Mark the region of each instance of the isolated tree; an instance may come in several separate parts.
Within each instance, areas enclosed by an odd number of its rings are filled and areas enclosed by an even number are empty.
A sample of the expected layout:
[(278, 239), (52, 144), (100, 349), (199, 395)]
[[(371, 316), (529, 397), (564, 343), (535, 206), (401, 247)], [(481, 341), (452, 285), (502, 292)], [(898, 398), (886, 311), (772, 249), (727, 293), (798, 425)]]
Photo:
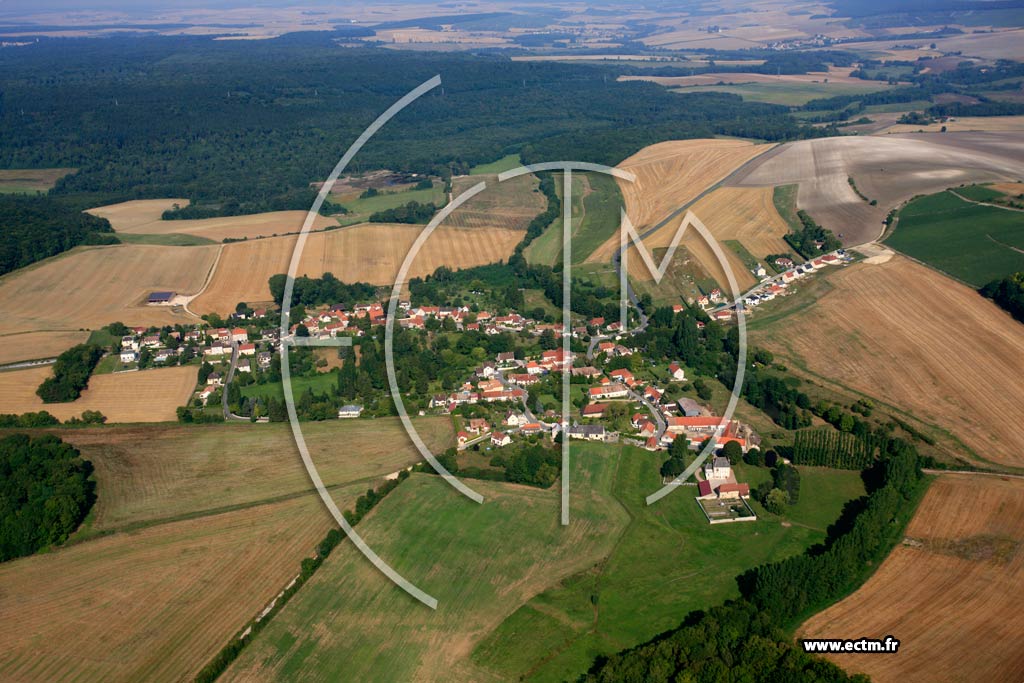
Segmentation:
[(730, 441), (724, 445), (721, 451), (721, 455), (729, 460), (730, 464), (734, 465), (741, 461), (743, 454), (742, 448), (738, 442), (734, 441)]
[(777, 488), (773, 488), (767, 495), (764, 502), (765, 508), (770, 512), (774, 514), (780, 515), (784, 512), (788, 502), (788, 496), (786, 492)]

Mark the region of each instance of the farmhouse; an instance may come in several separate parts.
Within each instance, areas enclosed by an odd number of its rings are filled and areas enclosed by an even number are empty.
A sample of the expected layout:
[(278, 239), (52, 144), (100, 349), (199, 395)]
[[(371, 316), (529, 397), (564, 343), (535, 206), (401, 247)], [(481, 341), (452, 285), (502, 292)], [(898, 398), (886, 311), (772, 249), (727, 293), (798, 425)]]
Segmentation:
[(492, 445), (499, 447), (503, 447), (511, 443), (511, 439), (509, 435), (505, 433), (501, 432), (497, 432), (492, 435), (490, 440)]
[(577, 425), (568, 428), (567, 432), (569, 439), (579, 439), (595, 441), (603, 441), (606, 435), (605, 428), (600, 425)]
[(601, 399), (624, 398), (628, 396), (628, 390), (626, 386), (616, 383), (611, 383), (607, 385), (589, 388), (589, 396), (592, 400)]

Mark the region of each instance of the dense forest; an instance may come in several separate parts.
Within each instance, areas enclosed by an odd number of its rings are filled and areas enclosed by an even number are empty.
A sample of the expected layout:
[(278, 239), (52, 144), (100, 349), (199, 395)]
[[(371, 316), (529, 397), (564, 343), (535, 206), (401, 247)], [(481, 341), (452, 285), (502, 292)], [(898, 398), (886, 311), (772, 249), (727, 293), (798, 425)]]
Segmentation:
[(94, 502), (94, 483), (89, 480), (92, 470), (91, 464), (81, 459), (77, 450), (52, 435), (33, 437), (16, 433), (0, 440), (0, 562), (31, 554), (50, 545), (62, 543), (78, 526)]
[(86, 213), (66, 202), (39, 196), (0, 195), (0, 275), (63, 252), (82, 244), (108, 244), (118, 242), (108, 221)]
[(863, 675), (850, 676), (825, 659), (809, 656), (790, 640), (789, 630), (812, 613), (845, 596), (861, 583), (900, 539), (909, 516), (925, 485), (915, 449), (901, 440), (887, 441), (881, 458), (863, 473), (869, 494), (848, 504), (839, 520), (830, 529), (826, 541), (803, 554), (752, 569), (737, 578), (742, 598), (686, 616), (678, 628), (663, 634), (652, 641), (595, 663), (587, 680), (596, 683), (651, 683), (675, 681), (707, 682), (760, 680), (781, 681), (867, 681)]
[(81, 170), (59, 182), (55, 193), (89, 193), (106, 198), (185, 197), (202, 206), (242, 213), (273, 208), (307, 208), (310, 182), (325, 178), (343, 152), (371, 121), (405, 93), (438, 73), (444, 85), (428, 93), (384, 128), (353, 161), (352, 169), (387, 168), (446, 176), (520, 150), (528, 163), (562, 158), (614, 164), (641, 147), (665, 139), (723, 134), (775, 140), (826, 134), (794, 119), (786, 107), (748, 102), (719, 92), (679, 96), (651, 83), (618, 82), (615, 67), (514, 62), (503, 56), (456, 53), (414, 53), (338, 47), (331, 34), (295, 34), (268, 41), (218, 41), (197, 37), (113, 37), (100, 40), (41, 39), (40, 43), (13, 51), (0, 64), (0, 127), (0, 168), (76, 167)]

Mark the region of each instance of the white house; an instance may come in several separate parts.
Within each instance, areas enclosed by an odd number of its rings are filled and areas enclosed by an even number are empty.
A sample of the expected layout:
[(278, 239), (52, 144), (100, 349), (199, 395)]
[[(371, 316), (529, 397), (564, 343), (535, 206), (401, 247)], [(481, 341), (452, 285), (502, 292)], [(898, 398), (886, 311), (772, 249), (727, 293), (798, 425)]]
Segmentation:
[(686, 377), (685, 372), (678, 363), (672, 362), (668, 367), (669, 371), (671, 374), (673, 380), (678, 381), (685, 381)]
[(511, 443), (511, 438), (505, 433), (501, 432), (497, 432), (492, 435), (490, 440), (493, 445), (497, 447), (503, 447)]
[(346, 405), (339, 409), (338, 414), (338, 419), (343, 419), (358, 418), (363, 410), (363, 407), (358, 405)]
[(130, 349), (125, 349), (120, 352), (120, 359), (122, 363), (128, 363), (137, 362), (139, 358), (139, 355), (136, 351), (129, 348)]

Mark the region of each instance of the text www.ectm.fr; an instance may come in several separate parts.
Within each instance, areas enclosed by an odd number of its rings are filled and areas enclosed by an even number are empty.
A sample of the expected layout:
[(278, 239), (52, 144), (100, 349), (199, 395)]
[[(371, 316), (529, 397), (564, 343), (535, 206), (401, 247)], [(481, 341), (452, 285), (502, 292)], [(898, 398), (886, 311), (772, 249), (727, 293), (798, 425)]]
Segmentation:
[(896, 653), (901, 642), (891, 636), (887, 636), (883, 639), (860, 638), (856, 639), (802, 639), (801, 643), (806, 653)]

